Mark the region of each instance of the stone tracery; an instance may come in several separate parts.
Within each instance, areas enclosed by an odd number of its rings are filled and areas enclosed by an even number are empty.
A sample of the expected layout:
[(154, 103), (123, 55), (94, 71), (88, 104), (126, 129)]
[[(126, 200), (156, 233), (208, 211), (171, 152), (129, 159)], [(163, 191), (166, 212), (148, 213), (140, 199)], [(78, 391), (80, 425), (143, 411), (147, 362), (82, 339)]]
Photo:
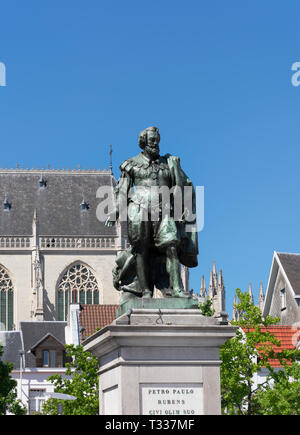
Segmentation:
[(97, 281), (93, 273), (87, 266), (82, 263), (77, 263), (67, 269), (60, 281), (58, 287), (58, 314), (59, 320), (67, 320), (69, 303), (90, 304), (99, 304), (99, 289)]

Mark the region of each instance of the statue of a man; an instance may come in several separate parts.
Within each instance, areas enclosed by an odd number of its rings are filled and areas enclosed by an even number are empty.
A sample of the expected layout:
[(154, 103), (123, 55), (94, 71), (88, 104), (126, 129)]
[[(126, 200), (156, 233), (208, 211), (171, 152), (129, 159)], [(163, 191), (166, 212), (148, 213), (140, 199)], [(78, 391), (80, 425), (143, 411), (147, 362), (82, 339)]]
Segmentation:
[[(180, 263), (188, 267), (197, 267), (198, 246), (195, 219), (188, 224), (194, 224), (194, 231), (186, 232), (186, 220), (185, 209), (181, 214), (177, 212), (177, 219), (174, 212), (174, 189), (180, 190), (180, 206), (183, 202), (185, 188), (189, 187), (191, 194), (191, 212), (195, 213), (195, 196), (193, 187), (191, 182), (181, 168), (179, 158), (171, 155), (160, 156), (159, 151), (160, 135), (157, 127), (149, 127), (141, 132), (139, 136), (139, 145), (142, 150), (137, 156), (125, 160), (120, 167), (121, 176), (114, 191), (115, 199), (115, 208), (106, 221), (107, 226), (113, 225), (115, 221), (112, 216), (118, 219), (124, 211), (120, 209), (123, 200), (123, 205), (126, 209), (128, 236), (131, 247), (129, 251), (122, 251), (117, 257), (114, 273), (114, 284), (117, 289), (145, 298), (152, 298), (154, 287), (163, 291), (165, 295), (176, 297), (191, 297), (184, 290), (181, 278)], [(160, 195), (156, 195), (157, 190), (162, 188), (172, 189), (170, 199), (165, 204)], [(168, 208), (168, 213), (163, 212)]]

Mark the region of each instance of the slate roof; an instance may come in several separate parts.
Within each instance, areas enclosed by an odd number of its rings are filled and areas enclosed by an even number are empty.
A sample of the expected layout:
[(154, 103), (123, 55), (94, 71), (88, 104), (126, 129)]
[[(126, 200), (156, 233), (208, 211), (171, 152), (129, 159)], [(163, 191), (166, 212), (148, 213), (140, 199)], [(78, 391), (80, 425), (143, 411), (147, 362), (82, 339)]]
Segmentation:
[(278, 256), (283, 268), (284, 268), (285, 272), (292, 287), (296, 295), (300, 295), (300, 254), (284, 253), (277, 253)]
[(0, 342), (3, 347), (3, 354), (1, 359), (5, 362), (12, 362), (14, 365), (14, 369), (19, 369), (20, 365), (20, 356), (19, 351), (24, 349), (23, 348), (22, 336), (20, 331), (0, 331)]
[(84, 326), (85, 330), (83, 334), (85, 336), (89, 336), (96, 332), (96, 329), (100, 328), (100, 329), (111, 323), (116, 317), (116, 311), (119, 305), (81, 305), (81, 311), (79, 317), (79, 321), (80, 327)]
[[(48, 170), (0, 170), (0, 236), (32, 236), (32, 225), (34, 210), (36, 208), (39, 224), (39, 232), (41, 236), (109, 236), (116, 235), (116, 227), (105, 227), (103, 223), (99, 222), (96, 216), (96, 209), (101, 200), (95, 196), (99, 187), (104, 185), (111, 186), (115, 184), (115, 180), (110, 171), (86, 171), (76, 170), (72, 171)], [(84, 200), (89, 206), (89, 210), (81, 210), (80, 204)], [(8, 211), (4, 209), (3, 203), (6, 198), (11, 207)], [(42, 176), (47, 186), (41, 188), (39, 182)]]
[(37, 341), (38, 342), (48, 334), (50, 334), (56, 338), (60, 343), (65, 344), (65, 327), (67, 326), (67, 322), (56, 321), (52, 321), (34, 322), (29, 321), (27, 322), (20, 322), (20, 330), (22, 331), (23, 337), (25, 355), (25, 359), (26, 367), (35, 367), (36, 362), (35, 357), (32, 353), (28, 353), (29, 350), (36, 345)]

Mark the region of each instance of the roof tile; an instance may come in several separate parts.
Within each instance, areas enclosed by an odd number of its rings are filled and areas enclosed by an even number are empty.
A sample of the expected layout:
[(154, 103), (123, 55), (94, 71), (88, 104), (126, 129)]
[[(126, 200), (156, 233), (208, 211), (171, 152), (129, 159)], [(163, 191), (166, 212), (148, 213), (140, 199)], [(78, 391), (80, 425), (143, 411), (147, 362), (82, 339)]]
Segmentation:
[[(272, 345), (275, 352), (279, 352), (283, 350), (287, 350), (300, 349), (300, 325), (295, 326), (291, 325), (280, 325), (282, 326), (261, 327), (261, 331), (264, 332), (268, 331), (273, 335), (279, 340), (281, 344), (280, 346)], [(280, 362), (276, 359), (268, 361), (272, 367), (280, 367)], [(253, 330), (252, 328), (242, 328), (245, 332)]]
[(80, 314), (79, 321), (81, 327), (85, 327), (84, 335), (88, 336), (96, 332), (97, 329), (102, 328), (111, 323), (116, 317), (116, 311), (119, 305), (81, 305), (81, 310)]

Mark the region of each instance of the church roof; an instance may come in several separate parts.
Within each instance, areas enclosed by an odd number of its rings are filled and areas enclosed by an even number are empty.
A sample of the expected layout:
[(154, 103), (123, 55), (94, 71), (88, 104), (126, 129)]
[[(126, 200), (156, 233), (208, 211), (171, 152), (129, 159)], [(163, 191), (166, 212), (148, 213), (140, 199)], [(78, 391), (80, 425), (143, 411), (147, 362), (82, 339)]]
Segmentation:
[(101, 200), (95, 196), (99, 186), (111, 186), (115, 184), (115, 179), (110, 171), (102, 170), (11, 170), (0, 169), (0, 236), (31, 236), (34, 211), (36, 208), (39, 224), (39, 235), (47, 236), (116, 236), (116, 227), (105, 227), (103, 222), (99, 221), (96, 216), (96, 209)]
[(281, 264), (293, 289), (293, 290), (296, 295), (300, 295), (300, 254), (286, 253), (277, 253), (278, 256)]

